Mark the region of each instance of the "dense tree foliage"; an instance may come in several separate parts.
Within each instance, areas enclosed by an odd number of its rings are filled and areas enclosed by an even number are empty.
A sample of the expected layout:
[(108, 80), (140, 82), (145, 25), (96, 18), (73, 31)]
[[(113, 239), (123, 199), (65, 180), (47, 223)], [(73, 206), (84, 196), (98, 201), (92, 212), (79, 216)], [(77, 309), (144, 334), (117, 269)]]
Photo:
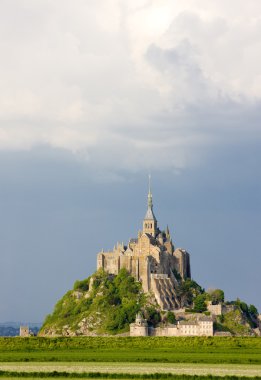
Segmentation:
[(176, 322), (176, 318), (174, 313), (169, 311), (167, 314), (167, 322), (171, 324), (175, 324)]
[(92, 277), (82, 281), (76, 281), (73, 290), (67, 292), (63, 298), (57, 302), (52, 315), (47, 316), (41, 331), (47, 328), (54, 327), (59, 330), (65, 325), (70, 325), (72, 330), (77, 330), (80, 321), (88, 318), (92, 321), (90, 329), (94, 329), (101, 333), (105, 332), (114, 333), (127, 330), (130, 323), (134, 321), (136, 313), (141, 309), (145, 302), (145, 297), (142, 291), (140, 282), (138, 282), (123, 268), (116, 277), (101, 270), (97, 271)]
[(147, 307), (144, 311), (144, 315), (147, 320), (149, 324), (155, 327), (161, 320), (161, 316), (159, 311), (154, 307)]
[(78, 291), (76, 290), (83, 291), (88, 291), (89, 289), (89, 281), (90, 279), (88, 278), (86, 279), (81, 281), (77, 280), (74, 284), (73, 290)]
[(192, 306), (194, 299), (199, 295), (204, 293), (204, 289), (195, 281), (190, 279), (186, 279), (185, 281), (181, 281), (177, 289), (177, 293), (179, 298), (181, 307)]
[(207, 310), (206, 301), (206, 294), (199, 294), (194, 300), (194, 311), (199, 312), (203, 312)]
[(258, 314), (258, 310), (257, 309), (254, 305), (250, 304), (249, 307), (249, 312), (252, 317), (257, 318)]
[(213, 305), (218, 305), (216, 304), (223, 303), (224, 301), (224, 291), (220, 289), (210, 289), (212, 290), (208, 290), (207, 295), (207, 299), (211, 301)]

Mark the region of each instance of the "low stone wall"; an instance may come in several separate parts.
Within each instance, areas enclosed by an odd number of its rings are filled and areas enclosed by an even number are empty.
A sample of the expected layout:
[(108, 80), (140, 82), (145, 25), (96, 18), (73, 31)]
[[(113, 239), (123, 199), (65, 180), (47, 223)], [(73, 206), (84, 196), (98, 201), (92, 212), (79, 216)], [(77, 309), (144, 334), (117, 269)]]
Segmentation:
[(130, 336), (147, 336), (149, 335), (148, 328), (147, 326), (139, 326), (134, 323), (133, 323), (131, 324), (130, 325)]
[(177, 326), (167, 326), (169, 327), (165, 327), (151, 328), (149, 330), (149, 335), (152, 336), (178, 336), (179, 334), (179, 330), (178, 332)]

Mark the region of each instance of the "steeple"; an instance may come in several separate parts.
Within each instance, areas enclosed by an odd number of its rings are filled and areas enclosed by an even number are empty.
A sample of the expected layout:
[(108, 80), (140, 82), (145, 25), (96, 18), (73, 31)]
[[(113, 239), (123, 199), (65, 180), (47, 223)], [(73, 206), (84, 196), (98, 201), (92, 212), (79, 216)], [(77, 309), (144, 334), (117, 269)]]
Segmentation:
[(149, 174), (149, 184), (148, 199), (148, 203), (147, 210), (143, 223), (143, 233), (146, 233), (150, 234), (155, 237), (157, 229), (157, 221), (155, 216), (153, 212), (152, 191), (151, 193), (151, 177)]
[(153, 208), (152, 198), (151, 187), (151, 175), (149, 175), (149, 185), (148, 200), (148, 208)]

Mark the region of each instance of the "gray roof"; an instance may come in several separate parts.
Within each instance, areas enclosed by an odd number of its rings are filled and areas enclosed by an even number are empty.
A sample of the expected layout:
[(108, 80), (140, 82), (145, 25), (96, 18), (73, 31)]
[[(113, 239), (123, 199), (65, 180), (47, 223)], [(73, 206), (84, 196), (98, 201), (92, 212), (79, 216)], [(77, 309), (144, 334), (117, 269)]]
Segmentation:
[(152, 220), (156, 221), (156, 218), (153, 212), (152, 208), (148, 207), (144, 220)]
[(195, 326), (193, 325), (197, 325), (199, 324), (195, 321), (180, 321), (180, 325), (189, 325), (187, 326), (192, 325)]

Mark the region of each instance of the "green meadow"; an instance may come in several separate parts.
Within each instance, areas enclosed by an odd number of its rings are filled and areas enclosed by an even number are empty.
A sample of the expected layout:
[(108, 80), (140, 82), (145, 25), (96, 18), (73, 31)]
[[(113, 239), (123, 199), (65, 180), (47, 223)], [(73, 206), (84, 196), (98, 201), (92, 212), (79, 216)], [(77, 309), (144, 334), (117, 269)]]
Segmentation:
[(0, 338), (0, 379), (21, 377), (32, 378), (50, 377), (55, 378), (62, 378), (133, 379), (182, 379), (186, 380), (201, 379), (224, 379), (229, 378), (230, 380), (247, 377), (261, 379), (261, 339), (257, 337), (135, 337), (90, 337), (54, 338), (38, 337), (22, 338), (17, 337), (13, 338)]
[(86, 337), (60, 338), (43, 338), (39, 337), (25, 338), (0, 338), (0, 362), (46, 362), (50, 361), (61, 362), (142, 362), (189, 363), (208, 363), (261, 364), (261, 339), (257, 337), (143, 337)]

